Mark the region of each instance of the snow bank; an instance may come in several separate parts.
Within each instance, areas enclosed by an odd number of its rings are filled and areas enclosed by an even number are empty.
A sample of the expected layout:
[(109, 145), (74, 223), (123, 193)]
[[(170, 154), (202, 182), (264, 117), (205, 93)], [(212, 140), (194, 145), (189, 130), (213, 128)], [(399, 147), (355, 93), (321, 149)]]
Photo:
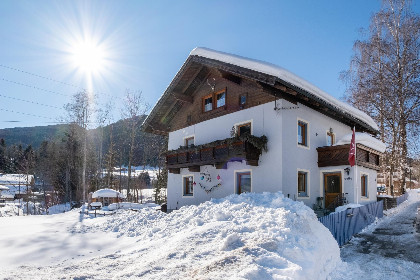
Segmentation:
[[(366, 133), (356, 132), (355, 135), (355, 140), (356, 142), (373, 149), (382, 153), (386, 151), (386, 146), (384, 143), (377, 139)], [(346, 144), (350, 144), (351, 142), (352, 137), (352, 133), (348, 134), (347, 134), (340, 139), (334, 146)]]
[(120, 265), (118, 277), (137, 277), (147, 279), (263, 279), (325, 279), (340, 261), (339, 247), (327, 228), (319, 223), (313, 211), (302, 203), (285, 198), (281, 193), (266, 193), (260, 194), (249, 193), (240, 195), (232, 195), (222, 199), (212, 200), (196, 206), (187, 206), (168, 214), (147, 208), (137, 212), (118, 211), (118, 214), (104, 219), (93, 220), (91, 224), (75, 229), (84, 232), (117, 232), (119, 237), (129, 236), (138, 238), (136, 258), (141, 259), (135, 266), (122, 271)]
[(54, 205), (48, 208), (48, 213), (49, 215), (63, 213), (71, 210), (70, 202), (65, 204), (60, 204)]
[(145, 204), (126, 202), (122, 202), (120, 203), (113, 203), (108, 206), (108, 210), (125, 209), (140, 209), (152, 207), (161, 207), (157, 204), (153, 203), (143, 203)]
[(339, 212), (344, 211), (350, 208), (357, 208), (362, 206), (364, 205), (358, 204), (354, 204), (350, 203), (350, 204), (343, 205), (336, 208), (335, 211), (335, 212)]
[(0, 217), (7, 217), (14, 216), (23, 215), (23, 211), (18, 207), (13, 204), (7, 204), (3, 207), (0, 207)]

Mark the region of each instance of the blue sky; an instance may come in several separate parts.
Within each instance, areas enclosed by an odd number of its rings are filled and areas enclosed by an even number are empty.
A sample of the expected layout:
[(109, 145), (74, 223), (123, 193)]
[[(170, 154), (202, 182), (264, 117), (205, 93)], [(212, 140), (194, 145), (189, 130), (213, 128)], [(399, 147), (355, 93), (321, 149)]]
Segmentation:
[[(339, 80), (340, 72), (348, 69), (354, 41), (361, 37), (360, 28), (368, 28), (371, 15), (380, 9), (381, 1), (372, 0), (268, 1), (95, 1), (17, 1), (1, 0), (0, 5), (0, 93), (0, 128), (23, 126), (46, 125), (56, 123), (65, 112), (61, 109), (70, 99), (72, 94), (84, 88), (91, 89), (98, 95), (99, 104), (111, 101), (114, 105), (113, 119), (120, 119), (121, 100), (127, 89), (142, 91), (147, 102), (154, 105), (162, 94), (193, 48), (200, 46), (269, 62), (285, 68), (312, 83), (335, 97), (340, 98), (345, 93), (345, 84)], [(100, 57), (95, 69), (89, 74), (75, 60), (75, 49), (87, 42), (94, 46), (94, 53)], [(414, 11), (419, 12), (420, 4), (415, 2)]]

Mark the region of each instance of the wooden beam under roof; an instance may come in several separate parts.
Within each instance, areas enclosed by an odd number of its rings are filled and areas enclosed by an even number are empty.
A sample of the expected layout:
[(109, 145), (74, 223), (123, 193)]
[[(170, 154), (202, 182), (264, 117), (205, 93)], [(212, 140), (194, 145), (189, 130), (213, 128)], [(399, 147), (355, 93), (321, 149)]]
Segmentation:
[(171, 92), (171, 94), (175, 99), (180, 101), (189, 103), (193, 103), (193, 97), (191, 96), (187, 96), (187, 95), (176, 92)]

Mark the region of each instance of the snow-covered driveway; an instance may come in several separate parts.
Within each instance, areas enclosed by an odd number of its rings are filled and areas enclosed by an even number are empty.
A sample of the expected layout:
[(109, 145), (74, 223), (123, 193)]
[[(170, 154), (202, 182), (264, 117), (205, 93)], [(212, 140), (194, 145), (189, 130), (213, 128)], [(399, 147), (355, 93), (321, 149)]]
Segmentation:
[(409, 199), (396, 208), (391, 209), (385, 212), (385, 216), (376, 223), (373, 224), (357, 235), (346, 245), (341, 248), (341, 257), (344, 262), (342, 267), (337, 270), (331, 279), (364, 279), (411, 280), (420, 279), (420, 235), (415, 226), (417, 211), (420, 206), (420, 194), (416, 191), (411, 191)]

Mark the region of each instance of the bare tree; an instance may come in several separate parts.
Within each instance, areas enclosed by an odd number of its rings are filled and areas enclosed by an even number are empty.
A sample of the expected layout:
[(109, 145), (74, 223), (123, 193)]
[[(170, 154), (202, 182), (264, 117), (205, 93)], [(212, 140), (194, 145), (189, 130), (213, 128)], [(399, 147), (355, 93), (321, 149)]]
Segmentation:
[(68, 122), (75, 124), (81, 129), (80, 137), (83, 144), (82, 161), (82, 168), (81, 183), (82, 189), (81, 200), (85, 203), (87, 198), (86, 193), (87, 188), (86, 185), (86, 173), (87, 151), (87, 131), (89, 123), (93, 114), (93, 104), (94, 96), (85, 90), (77, 93), (73, 96), (72, 102), (68, 103), (64, 106), (68, 114), (67, 119)]
[(135, 140), (137, 131), (138, 131), (144, 116), (146, 115), (150, 108), (149, 104), (144, 100), (143, 96), (141, 91), (137, 91), (133, 92), (127, 89), (124, 101), (124, 106), (122, 110), (122, 116), (125, 120), (126, 124), (126, 128), (128, 131), (128, 167), (127, 192), (127, 197), (130, 197), (131, 171), (132, 172), (133, 155), (136, 143)]
[(348, 88), (347, 101), (372, 116), (379, 124), (382, 141), (387, 144), (387, 150), (385, 160), (383, 161), (382, 172), (388, 172), (390, 190), (393, 188), (393, 176), (395, 172), (400, 175), (401, 186), (405, 185), (405, 181), (409, 152), (408, 145), (410, 141), (409, 137), (418, 137), (420, 125), (420, 67), (419, 62), (420, 44), (420, 17), (412, 12), (410, 1), (400, 0), (385, 0), (381, 11), (373, 15), (367, 38), (355, 42), (354, 47), (355, 54), (352, 59), (351, 68), (342, 77), (348, 81)]

